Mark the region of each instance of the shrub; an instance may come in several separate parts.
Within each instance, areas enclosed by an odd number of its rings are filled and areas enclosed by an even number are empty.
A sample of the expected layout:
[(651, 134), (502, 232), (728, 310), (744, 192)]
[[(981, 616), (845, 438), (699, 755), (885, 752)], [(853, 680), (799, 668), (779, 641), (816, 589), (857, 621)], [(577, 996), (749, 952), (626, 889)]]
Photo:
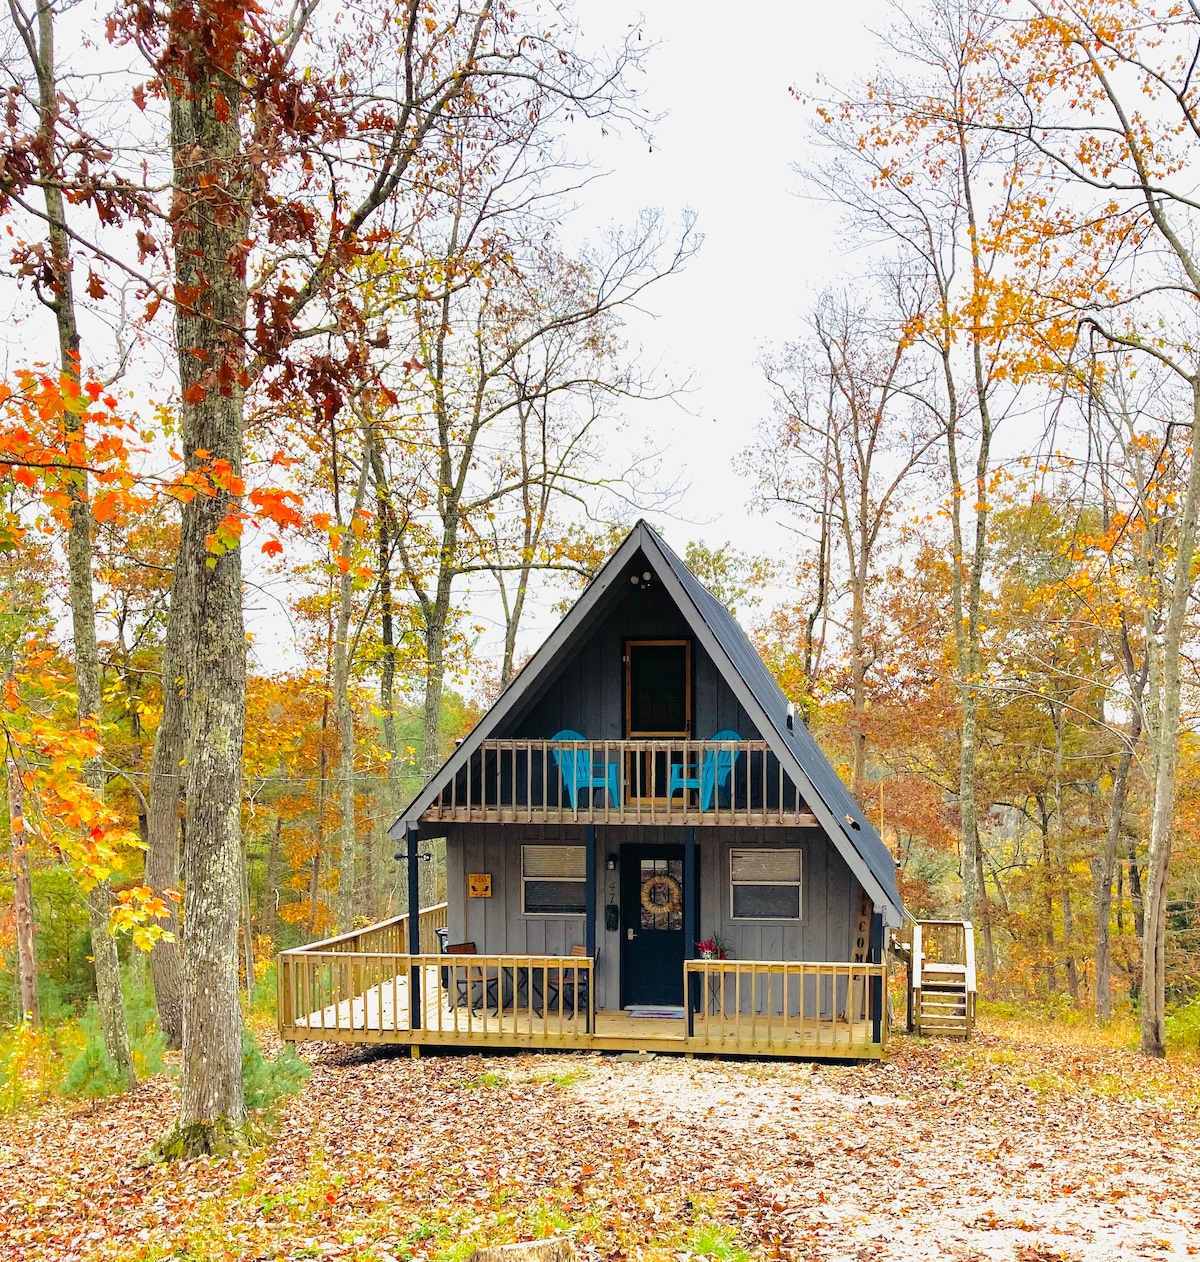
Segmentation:
[(123, 986), (131, 1055), (136, 1076), (139, 1079), (168, 1071), (162, 1056), (166, 1046), (166, 1036), (158, 1029), (157, 1012), (147, 960), (143, 952), (137, 951), (124, 971)]
[(1165, 1023), (1168, 1044), (1181, 1049), (1200, 1050), (1200, 999), (1195, 999), (1188, 1003), (1175, 1008), (1167, 1017)]
[(53, 1069), (56, 1051), (53, 1041), (44, 1029), (38, 1029), (24, 1022), (0, 1036), (0, 1115), (12, 1114), (43, 1098), (53, 1087)]
[(273, 1023), (276, 1016), (276, 966), (274, 960), (269, 960), (261, 971), (256, 963), (256, 979), (253, 1000), (249, 1007), (252, 1014), (269, 1019)]
[(82, 1012), (95, 989), (94, 967), (91, 961), (91, 941), (86, 899), (70, 870), (62, 865), (33, 871), (32, 883), (37, 931), (35, 939), (38, 958), (39, 991), (43, 1022), (52, 1023), (55, 1014), (47, 1008), (70, 1009), (74, 1015)]
[(293, 1046), (286, 1044), (272, 1061), (264, 1057), (256, 1036), (249, 1028), (244, 1027), (242, 1034), (242, 1067), (245, 1104), (247, 1108), (262, 1110), (270, 1108), (283, 1097), (298, 1093), (311, 1075), (311, 1069), (297, 1054)]
[(128, 1076), (122, 1073), (108, 1055), (104, 1043), (97, 1005), (92, 1002), (77, 1026), (83, 1041), (78, 1053), (68, 1066), (61, 1088), (64, 1095), (95, 1099), (126, 1090), (130, 1084)]

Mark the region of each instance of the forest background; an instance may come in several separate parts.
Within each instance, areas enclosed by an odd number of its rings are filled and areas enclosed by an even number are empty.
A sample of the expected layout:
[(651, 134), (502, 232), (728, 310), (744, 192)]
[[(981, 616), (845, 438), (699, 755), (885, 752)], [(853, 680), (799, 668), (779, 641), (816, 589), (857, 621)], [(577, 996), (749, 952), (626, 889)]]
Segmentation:
[[(123, 3), (114, 11), (10, 0), (3, 30), (5, 103), (0, 198), (12, 319), (1, 428), (0, 614), (9, 849), (0, 898), (2, 1073), (15, 1081), (32, 1033), (89, 1064), (80, 1081), (127, 1081), (155, 1039), (183, 1048), (178, 1143), (202, 1151), (245, 1120), (241, 1002), (270, 1002), (273, 952), (390, 914), (408, 901), (386, 825), (527, 657), (535, 626), (575, 596), (637, 515), (649, 515), (739, 617), (898, 859), (905, 905), (916, 915), (967, 915), (978, 927), (987, 995), (1063, 1013), (1134, 1011), (1147, 1053), (1200, 1031), (1200, 842), (1194, 588), (1200, 473), (1190, 442), (1200, 405), (1195, 159), (1200, 141), (1200, 14), (1189, 5), (942, 0), (892, 16), (872, 75), (797, 91), (790, 107), (812, 131), (797, 177), (795, 250), (809, 207), (831, 204), (846, 243), (841, 275), (753, 366), (774, 402), (725, 458), (729, 492), (784, 529), (790, 546), (761, 556), (678, 518), (681, 488), (642, 408), (687, 400), (687, 386), (638, 345), (644, 313), (692, 262), (702, 242), (690, 212), (646, 209), (582, 242), (567, 226), (595, 178), (578, 146), (610, 128), (649, 140), (655, 124), (635, 86), (655, 55), (639, 26), (607, 48), (589, 46), (569, 9), (370, 0), (359, 7)], [(288, 651), (246, 649), (245, 613), (266, 609)], [(423, 905), (440, 894), (437, 863), (422, 866)]]

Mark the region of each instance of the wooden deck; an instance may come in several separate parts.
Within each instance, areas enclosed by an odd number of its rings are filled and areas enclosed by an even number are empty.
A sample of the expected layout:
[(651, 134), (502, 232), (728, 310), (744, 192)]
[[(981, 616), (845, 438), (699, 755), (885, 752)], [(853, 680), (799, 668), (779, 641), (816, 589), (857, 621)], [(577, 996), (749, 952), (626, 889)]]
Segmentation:
[(620, 1050), (803, 1057), (876, 1058), (885, 1052), (884, 966), (871, 964), (695, 960), (684, 963), (683, 990), (691, 1002), (676, 1015), (593, 1009), (594, 962), (589, 958), (523, 955), (409, 955), (394, 951), (344, 949), (361, 937), (382, 937), (378, 926), (352, 935), (281, 954), (278, 961), (279, 1030), (284, 1040), (398, 1044), (490, 1049)]

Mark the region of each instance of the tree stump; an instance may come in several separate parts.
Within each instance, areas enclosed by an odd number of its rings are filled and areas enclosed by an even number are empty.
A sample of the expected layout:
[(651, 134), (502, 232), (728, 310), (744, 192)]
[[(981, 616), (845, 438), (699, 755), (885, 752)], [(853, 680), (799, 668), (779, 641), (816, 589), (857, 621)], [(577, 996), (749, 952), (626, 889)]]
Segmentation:
[(576, 1262), (576, 1253), (572, 1240), (565, 1236), (534, 1241), (521, 1242), (500, 1246), (476, 1249), (465, 1262)]

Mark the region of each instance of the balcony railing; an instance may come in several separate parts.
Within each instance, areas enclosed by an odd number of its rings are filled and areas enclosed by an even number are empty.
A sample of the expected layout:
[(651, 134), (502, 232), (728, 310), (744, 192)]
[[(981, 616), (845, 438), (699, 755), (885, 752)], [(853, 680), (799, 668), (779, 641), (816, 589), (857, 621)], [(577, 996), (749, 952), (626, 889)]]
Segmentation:
[(421, 818), (431, 822), (599, 823), (632, 824), (815, 826), (817, 820), (765, 741), (619, 740), (485, 740)]

